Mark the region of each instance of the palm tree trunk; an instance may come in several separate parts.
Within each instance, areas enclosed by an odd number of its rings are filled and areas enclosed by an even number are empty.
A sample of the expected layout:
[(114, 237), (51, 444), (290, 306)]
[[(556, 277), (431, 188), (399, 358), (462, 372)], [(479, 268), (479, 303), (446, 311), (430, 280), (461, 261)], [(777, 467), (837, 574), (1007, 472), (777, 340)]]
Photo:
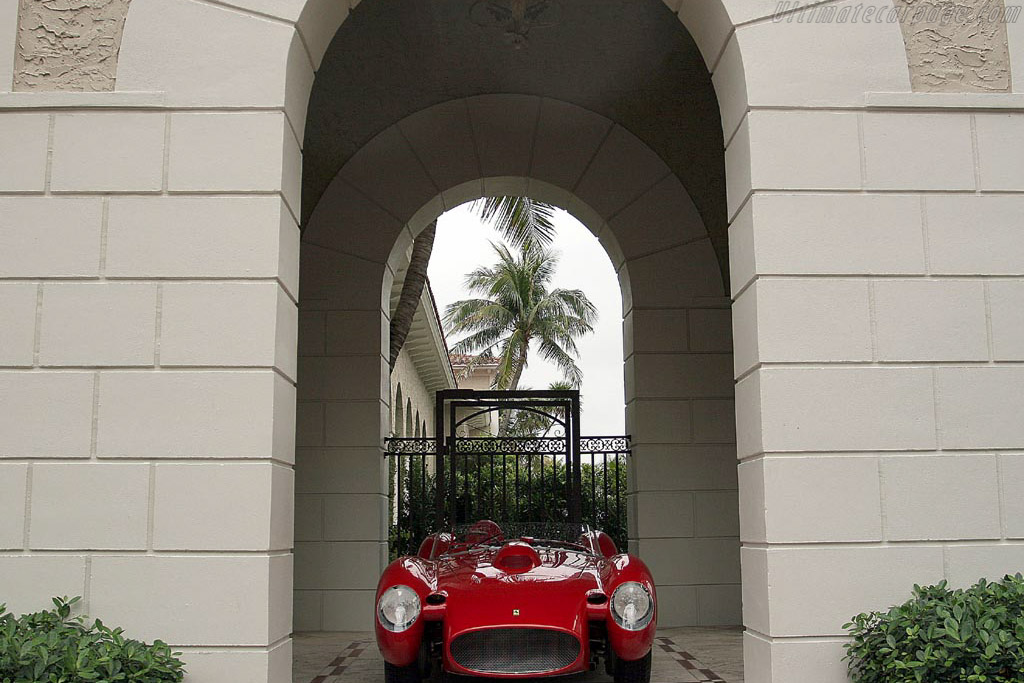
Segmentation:
[[(526, 362), (527, 355), (529, 347), (529, 342), (528, 340), (520, 347), (519, 351), (516, 370), (511, 382), (507, 389), (511, 391), (517, 390)], [(499, 435), (502, 436), (506, 435), (511, 415), (511, 411), (503, 411), (500, 413), (499, 426)]]
[(528, 351), (529, 342), (527, 341), (526, 343), (522, 344), (519, 350), (516, 370), (508, 389), (509, 390), (514, 391), (518, 389), (518, 385), (521, 379), (526, 362)]
[(409, 265), (407, 269), (399, 301), (390, 323), (390, 367), (392, 371), (409, 333), (427, 279), (428, 267), (436, 233), (436, 219), (424, 229), (415, 240)]

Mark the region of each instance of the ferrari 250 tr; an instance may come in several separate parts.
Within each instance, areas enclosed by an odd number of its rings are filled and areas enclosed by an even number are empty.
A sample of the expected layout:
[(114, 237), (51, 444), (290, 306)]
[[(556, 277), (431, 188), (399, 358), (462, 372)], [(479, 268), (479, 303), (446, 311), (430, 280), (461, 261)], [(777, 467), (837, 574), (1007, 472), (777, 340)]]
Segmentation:
[(639, 558), (619, 552), (609, 535), (580, 524), (514, 525), (503, 529), (493, 521), (485, 520), (426, 537), (415, 556), (397, 558), (384, 571), (376, 592), (376, 636), (384, 661), (386, 683), (416, 683), (439, 672), (497, 678), (528, 678), (585, 672), (602, 664), (617, 683), (647, 683), (650, 679), (652, 647), (656, 625), (656, 594), (651, 574)]

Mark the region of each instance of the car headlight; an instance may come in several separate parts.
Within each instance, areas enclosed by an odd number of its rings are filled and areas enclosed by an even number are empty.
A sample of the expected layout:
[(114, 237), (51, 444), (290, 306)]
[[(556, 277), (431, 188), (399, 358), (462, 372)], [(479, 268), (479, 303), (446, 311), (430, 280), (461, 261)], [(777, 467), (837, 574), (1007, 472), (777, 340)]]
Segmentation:
[(627, 630), (637, 631), (646, 627), (653, 618), (654, 606), (650, 593), (644, 585), (638, 582), (626, 582), (617, 587), (613, 593), (611, 600), (611, 612), (616, 624)]
[(407, 630), (415, 621), (420, 613), (421, 605), (419, 597), (413, 589), (404, 585), (395, 585), (385, 591), (381, 596), (378, 602), (377, 613), (378, 619), (382, 626), (389, 631), (400, 632)]

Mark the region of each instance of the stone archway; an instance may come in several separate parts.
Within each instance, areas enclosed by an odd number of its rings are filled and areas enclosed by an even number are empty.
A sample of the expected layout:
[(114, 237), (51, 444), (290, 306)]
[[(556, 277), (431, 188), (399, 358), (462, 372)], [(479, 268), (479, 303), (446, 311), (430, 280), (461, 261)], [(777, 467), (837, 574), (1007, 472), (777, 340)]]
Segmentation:
[[(568, 103), (519, 95), (494, 95), (437, 104), (384, 131), (368, 143), (335, 178), (314, 211), (304, 235), (301, 308), (353, 316), (352, 291), (361, 290), (359, 309), (387, 320), (371, 282), (383, 281), (386, 292), (415, 234), (446, 209), (487, 194), (523, 194), (565, 208), (587, 225), (605, 245), (623, 287), (627, 429), (634, 437), (634, 489), (630, 499), (632, 544), (660, 575), (664, 625), (739, 623), (739, 578), (730, 313), (717, 259), (702, 219), (682, 185), (645, 145), (609, 120)], [(357, 348), (380, 349), (382, 325), (370, 321), (351, 334), (352, 351), (336, 348), (336, 370), (348, 378), (299, 380), (300, 409), (320, 411), (323, 401), (345, 401), (387, 414), (387, 393), (374, 375), (380, 356), (345, 356)], [(469, 107), (499, 110), (511, 119), (527, 119), (540, 109), (540, 122), (523, 152), (535, 177), (515, 177), (521, 158), (493, 159), (498, 177), (483, 177), (449, 186), (439, 184), (448, 168), (465, 168), (478, 175), (481, 151), (499, 142), (501, 129), (469, 136)], [(380, 433), (347, 434), (328, 425), (325, 433), (337, 433), (342, 441), (310, 444), (316, 467), (346, 468), (345, 456), (366, 457), (379, 445)], [(375, 579), (335, 576), (330, 584), (296, 582), (300, 603), (341, 591), (371, 599)], [(469, 146), (445, 145), (444, 164), (423, 166), (441, 126), (455, 140), (471, 139)], [(424, 204), (406, 224), (399, 223), (387, 204), (393, 195)], [(332, 546), (326, 539), (297, 550), (297, 576), (306, 576), (307, 555)], [(354, 630), (363, 623), (362, 612), (323, 616), (326, 622)], [(304, 449), (299, 447), (297, 467), (300, 481), (330, 479), (329, 474), (302, 474)], [(366, 528), (351, 538), (370, 539), (380, 522), (365, 517)], [(333, 397), (306, 393), (304, 381), (312, 387), (337, 386)], [(323, 447), (363, 451), (336, 450), (334, 465), (318, 458)], [(387, 190), (366, 185), (379, 178), (395, 179)], [(323, 359), (310, 359), (309, 372), (322, 373)], [(602, 197), (603, 213), (580, 196)], [(424, 188), (421, 200), (411, 199), (407, 188)]]
[[(20, 609), (42, 607), (54, 582), (85, 596), (89, 608), (143, 638), (162, 637), (187, 651), (196, 680), (287, 680), (291, 594), (291, 451), (294, 441), (294, 349), (302, 158), (307, 101), (321, 58), (343, 20), (379, 2), (134, 0), (125, 26), (115, 92), (0, 94), (13, 173), (0, 175), (4, 247), (0, 255), (16, 336), (4, 361), (3, 391), (17, 398), (0, 431), (14, 504), (0, 567)], [(717, 92), (729, 196), (719, 227), (730, 225), (730, 281), (735, 310), (745, 617), (750, 680), (841, 680), (842, 623), (852, 611), (893, 603), (911, 582), (972, 577), (1019, 565), (1020, 511), (999, 497), (1019, 480), (1019, 358), (1014, 319), (1021, 268), (1014, 227), (1024, 186), (1013, 149), (1020, 137), (1020, 104), (1011, 96), (943, 98), (912, 90), (901, 27), (886, 23), (819, 23), (772, 21), (775, 2), (703, 1), (667, 3), (693, 36)], [(96, 490), (131, 491), (131, 496), (92, 496), (89, 514), (125, 522), (106, 538), (88, 514), (52, 524), (86, 476)], [(942, 494), (966, 479), (977, 496), (950, 506)], [(145, 592), (201, 598), (151, 607)], [(131, 315), (104, 319), (114, 300), (130, 302)], [(383, 278), (372, 261), (354, 259), (352, 271)], [(924, 472), (939, 485), (923, 492), (906, 484)], [(972, 331), (955, 344), (934, 331), (955, 327)], [(839, 571), (849, 579), (841, 593), (823, 578)], [(261, 587), (255, 597), (232, 592), (247, 581)], [(378, 434), (379, 402), (363, 415)], [(1007, 26), (1009, 43), (1020, 39), (1019, 24)]]

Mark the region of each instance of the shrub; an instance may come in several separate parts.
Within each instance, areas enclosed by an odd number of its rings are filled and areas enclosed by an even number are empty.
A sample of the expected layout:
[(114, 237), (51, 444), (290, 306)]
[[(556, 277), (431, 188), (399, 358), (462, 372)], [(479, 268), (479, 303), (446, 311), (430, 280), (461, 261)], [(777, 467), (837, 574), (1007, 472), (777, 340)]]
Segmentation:
[(851, 679), (857, 683), (1021, 683), (1024, 679), (1024, 577), (1018, 573), (994, 584), (984, 580), (965, 590), (949, 590), (945, 581), (937, 585), (923, 588), (915, 585), (912, 599), (885, 612), (872, 612), (858, 615), (844, 627), (854, 638), (846, 647)]
[(71, 617), (71, 608), (80, 598), (69, 599), (53, 598), (55, 609), (16, 617), (0, 604), (0, 683), (107, 683), (130, 681), (150, 683), (182, 681), (184, 672), (182, 663), (166, 644), (157, 640), (151, 645), (125, 638), (120, 628), (110, 629), (96, 619), (90, 626), (83, 617)]

